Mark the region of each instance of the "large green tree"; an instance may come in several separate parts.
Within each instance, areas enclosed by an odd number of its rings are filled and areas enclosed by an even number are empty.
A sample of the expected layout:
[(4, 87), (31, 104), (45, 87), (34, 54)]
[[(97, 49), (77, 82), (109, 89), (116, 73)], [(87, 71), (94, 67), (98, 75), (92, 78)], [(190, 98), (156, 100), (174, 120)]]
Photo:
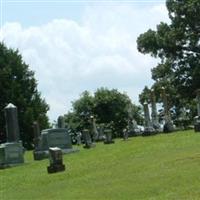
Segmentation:
[(46, 114), (49, 108), (45, 100), (41, 98), (41, 94), (37, 89), (37, 82), (34, 76), (34, 72), (30, 70), (28, 65), (23, 61), (22, 57), (17, 50), (10, 49), (6, 47), (4, 43), (0, 43), (0, 89), (1, 93), (0, 98), (0, 131), (5, 134), (5, 127), (4, 108), (8, 103), (12, 103), (17, 106), (18, 110), (18, 114), (20, 130), (20, 136), (22, 140), (25, 147), (27, 148), (31, 148), (33, 139), (33, 129), (32, 127), (33, 121), (38, 120), (40, 124), (41, 129), (45, 128), (49, 126), (48, 119)]
[(171, 22), (170, 24), (162, 22), (157, 26), (157, 30), (152, 30), (150, 29), (146, 32), (138, 37), (137, 42), (139, 51), (145, 54), (148, 53), (155, 57), (159, 57), (162, 61), (152, 71), (152, 77), (156, 82), (163, 81), (168, 81), (172, 87), (176, 88), (176, 93), (180, 95), (180, 97), (191, 100), (194, 96), (197, 89), (200, 88), (200, 20), (200, 0), (167, 0), (166, 4)]

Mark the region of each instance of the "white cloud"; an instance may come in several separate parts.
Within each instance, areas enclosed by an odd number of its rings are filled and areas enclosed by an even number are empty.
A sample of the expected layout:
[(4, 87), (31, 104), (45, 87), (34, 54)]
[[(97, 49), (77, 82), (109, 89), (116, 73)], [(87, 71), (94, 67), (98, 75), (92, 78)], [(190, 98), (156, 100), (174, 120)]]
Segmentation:
[(150, 70), (155, 65), (156, 61), (148, 56), (144, 56), (137, 51), (136, 40), (139, 34), (144, 32), (149, 28), (154, 28), (159, 22), (168, 20), (167, 15), (167, 11), (163, 5), (158, 5), (153, 7), (148, 7), (139, 9), (133, 6), (110, 6), (88, 7), (85, 11), (81, 23), (66, 19), (56, 19), (45, 25), (26, 28), (22, 27), (19, 22), (5, 24), (3, 28), (3, 35), (5, 43), (10, 47), (18, 48), (22, 54), (25, 61), (35, 73), (36, 78), (39, 84), (38, 86), (43, 96), (50, 105), (49, 115), (51, 120), (56, 119), (58, 115), (66, 113), (74, 99), (78, 98), (79, 94), (85, 90), (93, 91), (102, 86), (113, 88), (117, 88), (121, 91), (125, 91), (134, 101), (137, 101), (137, 96), (144, 86), (152, 83), (151, 79)]

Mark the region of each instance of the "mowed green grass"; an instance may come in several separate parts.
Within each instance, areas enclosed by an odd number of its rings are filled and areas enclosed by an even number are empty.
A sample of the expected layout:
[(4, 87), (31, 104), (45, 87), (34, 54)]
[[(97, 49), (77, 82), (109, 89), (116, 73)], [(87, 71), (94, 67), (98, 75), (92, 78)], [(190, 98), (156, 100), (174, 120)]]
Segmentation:
[(66, 171), (53, 174), (47, 174), (48, 159), (41, 161), (33, 161), (32, 152), (26, 152), (25, 157), (26, 163), (16, 167), (0, 170), (0, 200), (24, 200), (35, 199), (40, 200), (44, 199), (57, 200), (90, 200), (103, 200), (109, 199), (118, 200), (159, 199), (170, 199), (179, 200), (188, 199), (195, 200), (200, 199), (200, 134), (189, 131), (179, 132), (171, 134), (162, 134), (154, 136), (129, 138), (129, 141), (115, 140), (115, 144), (105, 145), (102, 143), (98, 143), (95, 148), (87, 150), (80, 147), (80, 152), (72, 154), (64, 155), (64, 163), (66, 166)]

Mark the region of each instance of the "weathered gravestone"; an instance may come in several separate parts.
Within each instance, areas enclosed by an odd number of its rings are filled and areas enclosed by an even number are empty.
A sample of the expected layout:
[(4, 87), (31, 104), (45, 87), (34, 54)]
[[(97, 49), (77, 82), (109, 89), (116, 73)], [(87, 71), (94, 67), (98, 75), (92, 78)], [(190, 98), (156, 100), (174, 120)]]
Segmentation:
[(61, 149), (64, 154), (67, 153), (77, 152), (79, 150), (77, 149), (73, 149), (72, 146), (71, 138), (67, 130), (67, 129), (62, 128), (59, 128), (55, 129), (48, 129), (44, 130), (41, 132), (41, 136), (39, 138), (38, 147), (37, 145), (34, 151), (34, 159), (36, 160), (40, 160), (46, 158), (48, 158), (49, 151), (48, 151), (50, 147), (56, 147), (61, 148)]
[(104, 144), (110, 144), (114, 143), (114, 140), (112, 140), (112, 124), (107, 124), (104, 130), (105, 137)]
[(138, 127), (137, 123), (134, 119), (130, 120), (132, 119), (128, 120), (128, 134), (130, 137), (133, 136), (137, 136), (141, 134), (141, 131)]
[(197, 95), (196, 99), (197, 103), (197, 115), (194, 119), (194, 128), (195, 132), (200, 132), (200, 89), (196, 91)]
[(123, 130), (123, 137), (124, 141), (128, 140), (129, 132), (128, 131), (128, 127), (124, 129)]
[(83, 137), (85, 145), (83, 147), (88, 149), (94, 147), (96, 146), (94, 145), (96, 144), (92, 143), (91, 133), (90, 135), (90, 130), (88, 129), (84, 129), (83, 132)]
[(93, 140), (96, 141), (98, 141), (99, 135), (96, 124), (96, 120), (95, 120), (94, 116), (91, 116), (90, 118), (92, 126), (91, 127), (91, 131), (93, 136)]
[(144, 102), (143, 107), (144, 105), (144, 111), (145, 123), (143, 135), (151, 135), (155, 134), (155, 130), (152, 125), (150, 118), (150, 116), (148, 104), (147, 102)]
[(7, 105), (4, 110), (5, 112), (6, 126), (7, 142), (3, 144), (0, 145), (0, 168), (3, 168), (18, 164), (23, 163), (24, 163), (24, 149), (20, 140), (19, 135), (19, 129), (17, 111), (17, 107), (10, 103), (10, 104)]
[(52, 147), (50, 148), (49, 149), (49, 156), (50, 166), (47, 167), (48, 174), (49, 173), (53, 173), (60, 172), (65, 170), (65, 165), (63, 164), (62, 151), (60, 148), (56, 147)]
[(163, 88), (162, 86), (162, 94), (164, 109), (164, 119), (165, 123), (163, 128), (163, 132), (166, 133), (173, 132), (174, 130), (173, 123), (171, 119), (171, 117), (168, 101), (167, 96), (165, 90), (164, 86)]

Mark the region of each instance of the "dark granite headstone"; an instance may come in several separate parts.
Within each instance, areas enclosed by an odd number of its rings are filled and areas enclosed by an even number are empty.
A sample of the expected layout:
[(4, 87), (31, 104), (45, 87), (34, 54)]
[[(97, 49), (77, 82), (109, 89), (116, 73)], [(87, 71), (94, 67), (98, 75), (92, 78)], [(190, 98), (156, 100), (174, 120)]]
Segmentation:
[(18, 142), (19, 140), (19, 129), (18, 122), (17, 107), (10, 103), (5, 107), (4, 111), (5, 110), (6, 127), (7, 138), (7, 142)]
[(65, 170), (65, 165), (63, 164), (62, 151), (60, 148), (56, 147), (52, 147), (50, 148), (49, 149), (49, 156), (50, 166), (47, 167), (48, 174), (49, 173), (53, 173), (60, 172)]
[(57, 127), (60, 128), (65, 128), (65, 118), (63, 116), (59, 116), (57, 120)]

